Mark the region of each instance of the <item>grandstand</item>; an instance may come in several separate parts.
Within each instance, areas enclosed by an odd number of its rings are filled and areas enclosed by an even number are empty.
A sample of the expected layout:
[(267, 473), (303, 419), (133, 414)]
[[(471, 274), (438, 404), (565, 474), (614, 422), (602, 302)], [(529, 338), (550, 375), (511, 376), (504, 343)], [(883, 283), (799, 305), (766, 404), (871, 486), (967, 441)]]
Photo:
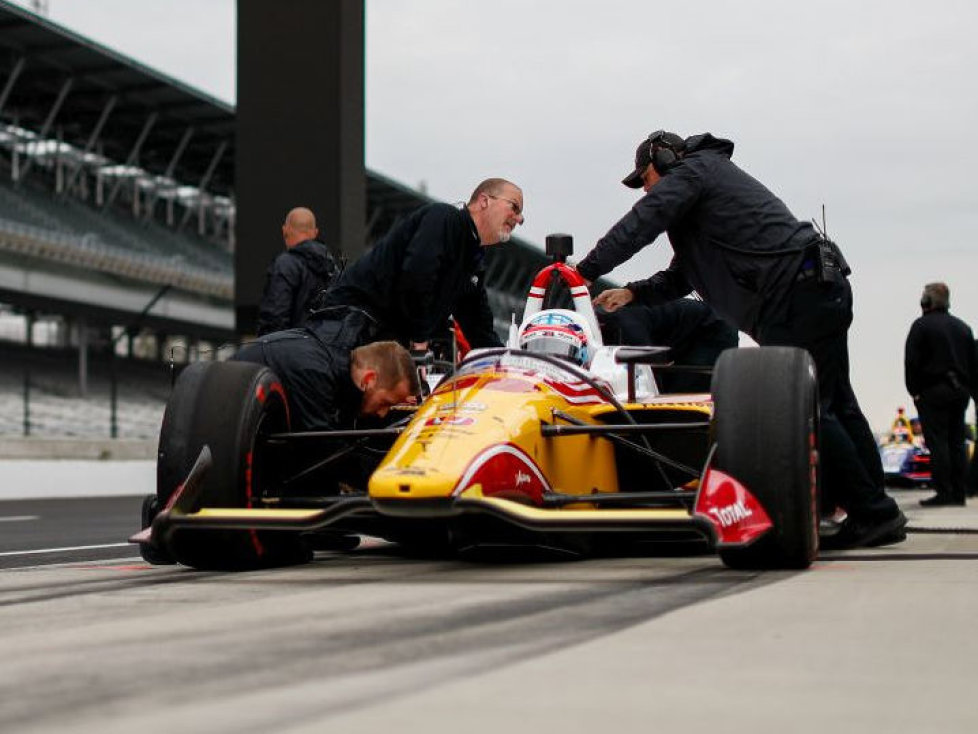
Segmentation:
[[(231, 106), (10, 3), (0, 0), (0, 357), (0, 435), (22, 432), (24, 374), (38, 371), (30, 380), (35, 430), (54, 435), (72, 435), (104, 425), (109, 354), (124, 375), (119, 393), (130, 416), (154, 413), (154, 435), (167, 388), (155, 389), (138, 377), (140, 360), (157, 372), (172, 355), (181, 362), (238, 340), (234, 324), (235, 110)], [(505, 329), (512, 312), (520, 313), (531, 277), (546, 261), (541, 250), (515, 238), (503, 251), (495, 247), (487, 253), (487, 287), (499, 330)], [(386, 232), (397, 218), (429, 201), (426, 196), (374, 172), (367, 171), (367, 246)], [(126, 424), (118, 435), (141, 434), (142, 428)]]
[(171, 376), (167, 367), (159, 362), (139, 360), (122, 365), (119, 371), (114, 420), (112, 410), (110, 368), (104, 355), (98, 355), (93, 361), (88, 388), (84, 396), (79, 395), (76, 382), (71, 379), (71, 370), (65, 368), (65, 361), (71, 357), (64, 349), (27, 349), (6, 343), (0, 349), (4, 367), (0, 372), (0, 436), (30, 435), (34, 436), (97, 439), (111, 439), (114, 430), (117, 436), (133, 439), (154, 440), (158, 436), (164, 405), (170, 389)]

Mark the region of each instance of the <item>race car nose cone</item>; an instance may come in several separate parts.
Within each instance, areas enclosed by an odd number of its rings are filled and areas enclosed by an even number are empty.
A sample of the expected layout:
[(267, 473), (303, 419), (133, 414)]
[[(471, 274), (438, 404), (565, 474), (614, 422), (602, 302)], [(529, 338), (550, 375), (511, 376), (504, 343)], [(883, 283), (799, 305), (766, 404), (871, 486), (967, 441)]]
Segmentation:
[(368, 483), (369, 497), (376, 499), (395, 499), (450, 498), (458, 477), (439, 472), (416, 468), (391, 468), (377, 470)]

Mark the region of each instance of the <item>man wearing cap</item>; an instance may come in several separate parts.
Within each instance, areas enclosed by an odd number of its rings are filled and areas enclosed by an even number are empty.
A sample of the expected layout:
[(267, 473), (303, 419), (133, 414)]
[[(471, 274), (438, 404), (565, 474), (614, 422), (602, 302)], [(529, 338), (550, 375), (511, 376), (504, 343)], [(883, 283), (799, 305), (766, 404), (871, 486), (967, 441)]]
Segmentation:
[[(722, 317), (763, 345), (789, 345), (809, 350), (817, 367), (821, 408), (821, 451), (824, 491), (849, 514), (836, 535), (823, 539), (823, 547), (871, 546), (903, 541), (906, 518), (883, 487), (883, 472), (874, 438), (850, 384), (847, 333), (852, 320), (852, 294), (847, 278), (849, 270), (839, 249), (805, 222), (800, 222), (777, 196), (731, 161), (734, 143), (707, 133), (685, 138), (660, 130), (641, 141), (635, 154), (635, 167), (622, 182), (630, 188), (643, 188), (646, 193), (576, 267), (584, 278), (593, 281), (615, 268), (665, 232), (675, 253), (668, 268), (627, 288), (648, 304), (663, 303), (695, 291)], [(615, 296), (600, 294), (595, 300), (598, 306)]]

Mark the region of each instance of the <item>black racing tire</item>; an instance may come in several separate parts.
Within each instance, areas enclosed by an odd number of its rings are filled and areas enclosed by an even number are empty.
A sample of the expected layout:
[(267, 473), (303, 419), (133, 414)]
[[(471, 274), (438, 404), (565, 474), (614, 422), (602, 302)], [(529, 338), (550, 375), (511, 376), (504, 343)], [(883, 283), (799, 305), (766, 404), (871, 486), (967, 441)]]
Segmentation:
[(716, 448), (713, 466), (737, 479), (758, 499), (773, 522), (773, 527), (751, 546), (721, 548), (718, 553), (724, 564), (737, 569), (804, 569), (812, 563), (818, 552), (818, 394), (814, 363), (806, 350), (790, 347), (762, 347), (726, 350), (718, 359), (712, 381), (712, 392), (714, 403), (713, 432)]
[(185, 480), (201, 448), (193, 449), (190, 444), (194, 441), (192, 429), (195, 421), (205, 375), (210, 367), (211, 363), (195, 363), (188, 366), (180, 373), (167, 402), (162, 422), (158, 446), (157, 465), (157, 485), (158, 511), (166, 505), (178, 486)]
[[(278, 468), (268, 453), (261, 450), (259, 434), (289, 431), (288, 405), (281, 383), (268, 367), (246, 362), (194, 363), (183, 371), (167, 404), (160, 435), (157, 471), (157, 499), (160, 507), (164, 506), (186, 477), (204, 445), (210, 446), (213, 463), (203, 480), (202, 505), (212, 507), (260, 507), (263, 483), (270, 481)], [(270, 531), (182, 530), (175, 530), (165, 542), (165, 551), (177, 562), (197, 569), (237, 570), (293, 564), (308, 561), (312, 554), (296, 534)]]

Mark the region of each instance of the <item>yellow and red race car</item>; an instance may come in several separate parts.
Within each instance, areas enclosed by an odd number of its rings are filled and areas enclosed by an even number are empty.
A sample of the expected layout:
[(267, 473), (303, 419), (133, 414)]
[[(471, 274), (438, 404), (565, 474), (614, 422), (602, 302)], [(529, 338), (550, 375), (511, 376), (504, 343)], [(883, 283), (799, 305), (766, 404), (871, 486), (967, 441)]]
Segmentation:
[[(313, 433), (290, 432), (282, 386), (267, 368), (240, 362), (191, 365), (180, 377), (168, 404), (160, 441), (158, 511), (143, 516), (147, 527), (135, 537), (148, 561), (177, 562), (200, 568), (238, 568), (289, 563), (308, 557), (308, 547), (342, 547), (345, 538), (355, 545), (360, 534), (382, 537), (410, 549), (546, 548), (571, 554), (622, 543), (698, 538), (716, 548), (725, 565), (741, 568), (806, 568), (817, 555), (818, 409), (813, 365), (806, 351), (790, 348), (729, 349), (714, 367), (711, 394), (659, 394), (654, 376), (657, 371), (683, 368), (661, 363), (667, 350), (603, 345), (585, 281), (563, 262), (562, 243), (547, 241), (557, 260), (537, 274), (520, 327), (513, 327), (506, 348), (473, 351), (416, 409), (396, 425), (378, 429)], [(327, 443), (339, 439), (356, 444), (380, 441), (383, 456), (365, 488), (315, 493), (307, 480), (349, 450)], [(551, 280), (562, 279), (570, 290), (575, 309), (542, 309)]]

